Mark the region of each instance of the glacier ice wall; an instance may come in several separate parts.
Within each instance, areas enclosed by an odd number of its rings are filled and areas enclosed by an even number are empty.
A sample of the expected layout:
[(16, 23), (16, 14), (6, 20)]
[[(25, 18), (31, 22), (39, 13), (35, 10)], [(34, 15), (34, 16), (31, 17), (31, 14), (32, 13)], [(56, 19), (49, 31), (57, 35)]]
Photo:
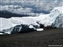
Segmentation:
[(6, 19), (8, 18), (0, 18), (0, 26), (1, 24), (0, 29), (0, 34), (8, 34), (17, 33), (23, 31), (27, 30), (25, 31), (32, 30), (41, 31), (39, 30), (43, 31), (43, 29), (40, 29), (40, 24), (44, 25), (44, 27), (51, 26), (59, 28), (63, 28), (63, 8), (62, 10), (63, 6), (62, 7), (57, 7), (53, 9), (50, 13), (51, 14), (40, 14), (39, 16), (33, 17), (32, 16), (26, 17), (13, 17)]
[(52, 25), (53, 27), (62, 28), (63, 28), (63, 6), (61, 7), (54, 8), (55, 11), (59, 11), (61, 13), (57, 13), (58, 15), (55, 20), (53, 24)]
[(60, 27), (58, 28), (63, 28), (63, 14), (59, 14), (59, 15), (56, 19), (54, 23), (53, 24), (52, 23), (53, 27), (58, 27), (56, 28)]

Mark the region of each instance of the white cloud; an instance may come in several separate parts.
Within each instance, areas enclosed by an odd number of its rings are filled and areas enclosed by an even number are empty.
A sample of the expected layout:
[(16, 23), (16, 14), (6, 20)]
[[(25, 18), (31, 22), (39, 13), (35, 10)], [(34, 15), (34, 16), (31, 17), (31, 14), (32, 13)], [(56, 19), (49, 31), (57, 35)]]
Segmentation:
[[(29, 14), (27, 13), (33, 13), (33, 9), (35, 11), (41, 11), (39, 12), (46, 11), (50, 12), (53, 8), (57, 6), (61, 6), (63, 3), (63, 1), (62, 0), (58, 1), (60, 0), (4, 0), (6, 1), (2, 0), (1, 1), (0, 3), (6, 5), (8, 5), (10, 7), (10, 11), (13, 11), (13, 13), (16, 13), (17, 10), (18, 12), (17, 11), (18, 14), (21, 13), (27, 14), (25, 13)], [(8, 9), (6, 6), (5, 9)], [(1, 7), (1, 6), (0, 5), (0, 7)], [(3, 10), (3, 7), (2, 8)], [(16, 10), (16, 8), (17, 8), (17, 9)]]
[(3, 5), (5, 6), (0, 5), (0, 11), (8, 11), (12, 13), (20, 14), (29, 15), (35, 15), (32, 10), (32, 8), (24, 8), (18, 5)]

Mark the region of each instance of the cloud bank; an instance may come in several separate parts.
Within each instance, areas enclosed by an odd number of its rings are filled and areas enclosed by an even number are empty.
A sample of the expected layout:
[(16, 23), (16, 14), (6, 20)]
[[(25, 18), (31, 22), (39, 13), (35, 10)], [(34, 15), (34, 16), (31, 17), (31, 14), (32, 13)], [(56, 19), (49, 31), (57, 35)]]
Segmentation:
[(54, 7), (61, 6), (63, 3), (63, 1), (61, 0), (1, 0), (0, 3), (0, 9), (1, 7), (0, 11), (2, 8), (2, 10), (6, 10), (13, 13), (22, 14), (26, 14), (33, 15), (37, 13), (47, 13), (51, 11)]

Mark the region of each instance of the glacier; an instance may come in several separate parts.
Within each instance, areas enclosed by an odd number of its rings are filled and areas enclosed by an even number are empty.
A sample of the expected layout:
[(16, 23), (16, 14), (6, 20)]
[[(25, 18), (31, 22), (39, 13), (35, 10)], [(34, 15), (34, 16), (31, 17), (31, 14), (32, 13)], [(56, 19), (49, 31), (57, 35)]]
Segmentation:
[(39, 31), (43, 31), (45, 29), (41, 28), (40, 29), (40, 24), (44, 25), (44, 27), (53, 26), (51, 27), (63, 28), (63, 8), (62, 10), (63, 6), (62, 5), (62, 7), (58, 7), (54, 8), (49, 14), (40, 14), (39, 16), (31, 17), (33, 16), (23, 17), (18, 17), (4, 18), (0, 17), (0, 33), (1, 35), (5, 34), (9, 34), (16, 33), (23, 31), (27, 31), (30, 30), (28, 31), (32, 30)]

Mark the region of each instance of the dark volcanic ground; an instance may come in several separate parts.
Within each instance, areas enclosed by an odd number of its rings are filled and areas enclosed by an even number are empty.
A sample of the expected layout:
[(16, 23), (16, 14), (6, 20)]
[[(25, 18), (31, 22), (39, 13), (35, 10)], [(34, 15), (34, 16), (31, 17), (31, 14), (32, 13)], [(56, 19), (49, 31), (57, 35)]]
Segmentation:
[[(46, 29), (45, 31), (39, 32), (33, 31), (35, 32), (24, 33), (20, 33), (16, 34), (6, 35), (0, 36), (0, 47), (51, 47), (47, 45), (60, 45), (58, 46), (51, 46), (53, 47), (63, 47), (63, 33), (63, 29)], [(62, 45), (62, 46), (61, 46), (61, 45)]]

